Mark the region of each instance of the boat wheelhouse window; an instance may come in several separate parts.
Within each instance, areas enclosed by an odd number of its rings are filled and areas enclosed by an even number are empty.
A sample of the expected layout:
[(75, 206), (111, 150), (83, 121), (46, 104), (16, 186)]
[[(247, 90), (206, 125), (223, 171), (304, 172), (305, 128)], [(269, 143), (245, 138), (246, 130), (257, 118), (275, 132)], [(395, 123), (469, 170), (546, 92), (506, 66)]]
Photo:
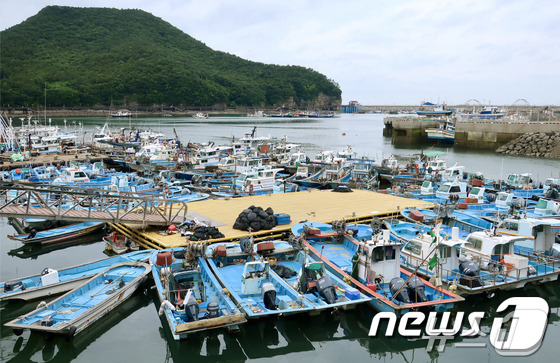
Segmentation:
[(423, 188), (427, 188), (431, 186), (431, 182), (429, 181), (424, 181), (422, 185)]
[(518, 222), (505, 221), (504, 224), (504, 228), (513, 231), (518, 231), (519, 227), (519, 226)]
[(476, 187), (473, 187), (470, 192), (470, 193), (474, 195), (478, 195), (480, 192), (480, 188)]
[(383, 261), (384, 257), (384, 251), (383, 249), (378, 247), (373, 250), (372, 257), (372, 262), (376, 262)]
[(447, 258), (451, 257), (451, 247), (439, 247), (439, 252), (440, 258)]
[(502, 201), (506, 201), (508, 197), (508, 194), (499, 194), (497, 200)]
[(468, 247), (475, 249), (480, 250), (482, 245), (482, 241), (479, 239), (473, 237), (469, 237), (466, 242), (465, 246)]
[(394, 260), (396, 255), (395, 250), (392, 246), (386, 246), (385, 249), (385, 260)]
[(459, 186), (452, 186), (449, 191), (451, 193), (460, 193), (461, 191)]
[(445, 184), (441, 186), (439, 191), (445, 193), (449, 191), (450, 189), (450, 185), (445, 185)]
[(421, 247), (419, 243), (413, 241), (409, 241), (404, 247), (405, 250), (410, 252), (411, 253), (416, 255), (420, 255), (421, 253)]
[(547, 201), (543, 199), (539, 199), (539, 200), (535, 208), (538, 209), (543, 209), (547, 208), (548, 204), (548, 202)]
[(509, 254), (510, 252), (510, 248), (509, 244), (505, 244), (503, 245), (499, 245), (495, 246), (494, 250), (494, 254), (497, 255), (502, 256), (505, 254)]
[(74, 176), (77, 178), (81, 178), (86, 177), (86, 174), (84, 172), (78, 171), (79, 172), (75, 172)]

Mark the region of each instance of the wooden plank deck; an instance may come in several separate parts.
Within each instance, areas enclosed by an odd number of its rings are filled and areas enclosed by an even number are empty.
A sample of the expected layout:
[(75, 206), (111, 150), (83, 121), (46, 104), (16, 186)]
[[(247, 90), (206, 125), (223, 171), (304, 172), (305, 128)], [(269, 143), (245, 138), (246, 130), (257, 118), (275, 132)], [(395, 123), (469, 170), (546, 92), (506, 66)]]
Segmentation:
[[(291, 226), (302, 221), (312, 221), (328, 223), (344, 219), (350, 222), (369, 220), (376, 216), (386, 216), (392, 214), (398, 214), (401, 209), (412, 207), (421, 208), (432, 208), (434, 204), (419, 200), (399, 197), (368, 191), (358, 190), (348, 193), (334, 192), (330, 191), (307, 191), (292, 193), (264, 195), (239, 198), (197, 201), (188, 203), (188, 217), (195, 216), (200, 220), (218, 228), (225, 236), (225, 240), (235, 240), (248, 235), (247, 231), (236, 230), (232, 227), (239, 214), (244, 210), (253, 205), (265, 209), (271, 207), (275, 213), (288, 213), (291, 217), (291, 223), (277, 226), (272, 230), (256, 232), (256, 236), (263, 236), (273, 233), (280, 233), (290, 230)], [(151, 247), (168, 248), (180, 246), (186, 242), (186, 238), (178, 234), (162, 235), (153, 229), (143, 232), (136, 228), (127, 232), (130, 226), (122, 225), (119, 230), (127, 234), (138, 236), (152, 243), (146, 244)]]

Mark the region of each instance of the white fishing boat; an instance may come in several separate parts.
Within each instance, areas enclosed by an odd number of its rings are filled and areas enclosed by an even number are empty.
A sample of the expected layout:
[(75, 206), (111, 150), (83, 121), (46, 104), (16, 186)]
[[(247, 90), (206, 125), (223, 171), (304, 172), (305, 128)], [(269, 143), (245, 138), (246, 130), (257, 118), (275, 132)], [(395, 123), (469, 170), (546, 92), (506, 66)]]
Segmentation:
[(78, 286), (86, 280), (99, 273), (111, 266), (124, 262), (146, 261), (155, 250), (150, 249), (128, 253), (108, 258), (93, 261), (61, 269), (45, 268), (38, 274), (28, 276), (14, 279), (0, 283), (0, 301), (5, 300), (22, 300), (27, 301), (49, 297), (71, 290)]
[(192, 116), (193, 118), (198, 119), (208, 119), (210, 115), (206, 114), (200, 112)]
[(444, 119), (440, 120), (440, 126), (437, 128), (429, 128), (425, 129), (428, 139), (437, 140), (443, 142), (450, 143), (454, 143), (455, 133), (455, 121), (449, 117)]
[(120, 110), (116, 112), (111, 114), (111, 117), (131, 117), (132, 115), (132, 113), (128, 111)]
[(5, 324), (6, 327), (12, 328), (15, 335), (21, 335), (24, 329), (49, 334), (63, 335), (68, 340), (88, 327), (126, 300), (139, 286), (147, 277), (150, 270), (150, 265), (143, 262), (126, 262), (112, 266), (97, 274), (74, 289), (49, 303), (41, 302), (36, 309)]

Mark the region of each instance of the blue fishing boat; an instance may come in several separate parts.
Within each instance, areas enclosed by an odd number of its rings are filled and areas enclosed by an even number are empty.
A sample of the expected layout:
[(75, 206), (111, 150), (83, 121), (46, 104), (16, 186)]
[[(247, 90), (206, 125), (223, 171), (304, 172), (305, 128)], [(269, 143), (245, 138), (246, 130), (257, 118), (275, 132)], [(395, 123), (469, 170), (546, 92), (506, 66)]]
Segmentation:
[[(337, 308), (348, 309), (354, 308), (357, 304), (369, 301), (371, 299), (360, 292), (326, 269), (322, 261), (316, 260), (291, 244), (285, 241), (266, 241), (254, 245), (253, 254), (269, 262), (271, 267), (271, 274), (275, 274), (282, 278), (309, 302), (313, 307), (315, 312), (327, 309)], [(250, 253), (243, 252), (241, 245), (245, 243), (253, 244), (251, 240), (244, 239), (239, 243), (226, 243), (212, 244), (222, 252), (223, 248), (219, 245), (225, 246), (226, 256), (221, 256), (219, 263), (232, 263), (250, 258)], [(208, 252), (213, 253), (211, 248)]]
[[(404, 242), (401, 255), (401, 265), (428, 278), (438, 280), (452, 291), (457, 290), (461, 295), (487, 293), (490, 297), (494, 290), (501, 289), (505, 290), (521, 288), (530, 282), (537, 283), (557, 280), (559, 274), (560, 260), (553, 256), (552, 245), (553, 241), (544, 234), (533, 241), (526, 237), (519, 237), (499, 235), (491, 231), (482, 231), (470, 233), (465, 239), (459, 237), (459, 230), (454, 226), (451, 235), (440, 231), (440, 225), (428, 230), (425, 226), (397, 221), (386, 225), (390, 228), (392, 240)], [(435, 256), (437, 263), (430, 268), (429, 261)]]
[(253, 259), (252, 252), (254, 247), (241, 245), (239, 250), (235, 249), (238, 253), (228, 253), (227, 248), (233, 245), (218, 244), (208, 247), (206, 253), (207, 257), (206, 261), (224, 288), (228, 290), (236, 304), (243, 310), (249, 319), (254, 319), (282, 314), (286, 315), (312, 311), (314, 306), (301, 294), (296, 291), (284, 280), (272, 271), (269, 261), (262, 259)]
[(322, 260), (328, 269), (340, 278), (349, 280), (353, 286), (363, 293), (371, 297), (370, 305), (379, 311), (389, 311), (400, 315), (412, 310), (425, 309), (430, 310), (445, 311), (452, 308), (456, 302), (464, 301), (460, 296), (431, 283), (400, 267), (400, 251), (401, 243), (390, 240), (388, 230), (382, 233), (377, 229), (371, 233), (370, 237), (359, 242), (347, 232), (346, 223), (334, 221), (332, 225), (321, 223), (300, 223), (292, 226), (292, 233), (305, 244), (313, 258)]
[(202, 255), (203, 250), (195, 248), (200, 247), (204, 248), (203, 243), (197, 246), (193, 244), (185, 248), (167, 249), (152, 254), (150, 262), (160, 304), (159, 314), (164, 317), (172, 335), (175, 340), (185, 339), (188, 335), (196, 332), (219, 328), (227, 328), (231, 330), (238, 330), (238, 325), (243, 324), (246, 320), (244, 315), (237, 307), (220, 285), (203, 259), (196, 255)]
[(79, 244), (79, 238), (103, 228), (105, 224), (104, 222), (89, 222), (83, 222), (60, 227), (38, 232), (32, 230), (30, 233), (17, 235), (8, 235), (9, 239), (17, 240), (27, 244), (49, 245), (59, 243), (73, 239)]
[(32, 300), (51, 296), (71, 290), (96, 274), (111, 266), (124, 262), (147, 261), (154, 250), (150, 249), (146, 250), (137, 251), (117, 256), (94, 261), (58, 270), (49, 268), (42, 269), (41, 273), (0, 283), (0, 301), (5, 300)]
[(150, 271), (150, 266), (143, 262), (124, 262), (110, 267), (92, 277), (74, 289), (49, 303), (41, 302), (37, 309), (5, 324), (6, 327), (12, 328), (15, 335), (21, 335), (24, 329), (50, 334), (64, 335), (68, 340), (91, 325), (96, 321), (125, 301), (147, 277)]
[[(437, 223), (438, 221), (443, 223), (441, 227), (442, 232), (446, 233), (450, 236), (451, 235), (452, 227), (459, 227), (460, 238), (466, 238), (467, 235), (472, 232), (484, 230), (489, 230), (493, 228), (493, 223), (473, 215), (454, 210), (453, 206), (447, 206), (436, 204), (434, 210), (424, 209), (406, 208), (401, 210), (401, 214), (409, 221), (414, 224), (420, 223), (431, 226)], [(403, 228), (406, 224), (400, 224), (399, 228)]]

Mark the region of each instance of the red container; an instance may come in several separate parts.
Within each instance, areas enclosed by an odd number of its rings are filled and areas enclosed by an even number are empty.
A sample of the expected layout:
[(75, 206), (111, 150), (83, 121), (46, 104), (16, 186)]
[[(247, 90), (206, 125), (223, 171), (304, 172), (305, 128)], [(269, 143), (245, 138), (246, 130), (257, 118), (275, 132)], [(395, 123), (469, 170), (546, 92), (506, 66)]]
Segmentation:
[(424, 217), (423, 213), (417, 210), (414, 209), (410, 211), (410, 218), (418, 222), (423, 222)]
[(161, 266), (167, 266), (171, 265), (173, 257), (170, 251), (162, 251), (157, 254), (156, 263), (156, 265)]
[(272, 242), (262, 242), (258, 244), (257, 245), (257, 253), (261, 254), (268, 253), (272, 252), (274, 249), (274, 243)]
[(217, 256), (226, 256), (227, 254), (226, 246), (222, 245), (218, 245), (216, 248), (216, 252)]

